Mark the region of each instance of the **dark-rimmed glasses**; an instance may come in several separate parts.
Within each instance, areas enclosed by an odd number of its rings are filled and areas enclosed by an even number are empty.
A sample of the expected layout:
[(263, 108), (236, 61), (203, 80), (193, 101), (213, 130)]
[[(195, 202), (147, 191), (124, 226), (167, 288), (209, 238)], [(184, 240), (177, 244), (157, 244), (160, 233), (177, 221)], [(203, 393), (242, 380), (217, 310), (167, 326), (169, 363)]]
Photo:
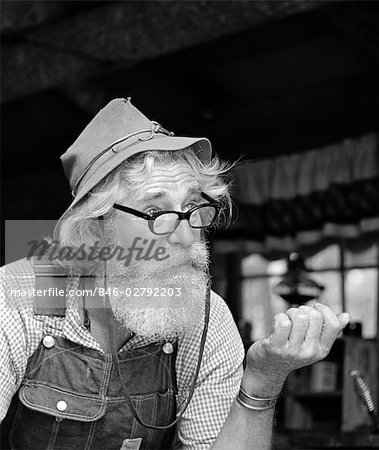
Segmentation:
[(170, 211), (162, 211), (150, 214), (147, 214), (131, 208), (116, 203), (112, 206), (116, 209), (144, 219), (148, 221), (148, 225), (151, 232), (157, 235), (163, 235), (172, 233), (178, 227), (181, 220), (187, 220), (192, 228), (206, 228), (212, 225), (217, 218), (221, 209), (221, 203), (204, 193), (200, 194), (208, 203), (197, 205), (186, 212)]

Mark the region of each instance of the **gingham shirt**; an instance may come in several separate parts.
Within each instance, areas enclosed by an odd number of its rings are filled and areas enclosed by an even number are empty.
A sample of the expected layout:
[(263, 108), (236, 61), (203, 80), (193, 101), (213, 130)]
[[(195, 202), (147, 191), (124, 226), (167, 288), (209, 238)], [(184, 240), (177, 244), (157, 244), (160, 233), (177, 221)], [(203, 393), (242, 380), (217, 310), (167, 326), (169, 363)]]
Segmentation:
[[(0, 421), (4, 418), (12, 398), (23, 380), (28, 360), (38, 346), (43, 337), (48, 334), (63, 337), (86, 347), (102, 351), (100, 347), (91, 334), (83, 325), (79, 313), (76, 297), (66, 297), (66, 317), (34, 316), (33, 307), (34, 298), (10, 295), (10, 289), (26, 290), (35, 288), (35, 278), (32, 264), (29, 260), (23, 259), (1, 268), (0, 305)], [(237, 329), (228, 308), (222, 298), (212, 291), (210, 299), (211, 305), (209, 327), (201, 367), (193, 397), (179, 424), (178, 435), (184, 449), (205, 449), (210, 447), (216, 439), (227, 416), (232, 402), (237, 394), (242, 376), (243, 346)], [(203, 324), (199, 323), (195, 330), (179, 341), (176, 362), (176, 369), (178, 389), (177, 403), (179, 407), (186, 399), (193, 379), (193, 375), (196, 367)], [(150, 344), (148, 340), (135, 336), (127, 342), (126, 346), (135, 348)], [(68, 278), (67, 290), (76, 288), (79, 282), (78, 277)]]

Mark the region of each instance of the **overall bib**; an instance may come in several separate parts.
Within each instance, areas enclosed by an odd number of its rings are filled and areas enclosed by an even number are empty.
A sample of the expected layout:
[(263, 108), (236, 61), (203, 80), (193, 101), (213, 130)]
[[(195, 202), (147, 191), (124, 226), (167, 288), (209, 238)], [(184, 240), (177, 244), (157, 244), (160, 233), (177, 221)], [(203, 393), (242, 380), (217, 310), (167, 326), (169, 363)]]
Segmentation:
[[(25, 378), (18, 392), (14, 397), (4, 424), (8, 424), (9, 434), (9, 448), (26, 450), (39, 449), (64, 450), (97, 449), (101, 450), (138, 449), (169, 449), (174, 439), (175, 427), (165, 430), (156, 430), (143, 427), (134, 418), (124, 398), (112, 361), (111, 355), (101, 353), (93, 349), (88, 349), (60, 337), (46, 336), (28, 362)], [(119, 363), (124, 382), (139, 415), (144, 422), (150, 425), (165, 425), (175, 419), (176, 413), (175, 359), (176, 349), (169, 355), (162, 350), (162, 344), (151, 344), (145, 347), (119, 352)]]
[[(46, 335), (29, 360), (24, 378), (20, 388), (13, 398), (6, 417), (1, 425), (1, 448), (29, 450), (74, 450), (171, 449), (176, 432), (174, 427), (164, 430), (156, 430), (140, 425), (128, 407), (110, 353), (105, 353), (77, 344), (59, 336)], [(123, 381), (139, 416), (145, 424), (156, 426), (167, 425), (175, 419), (177, 411), (175, 395), (177, 391), (175, 372), (176, 345), (155, 343), (139, 348), (124, 348), (117, 353)], [(46, 260), (35, 260), (36, 288), (46, 289), (52, 286), (66, 288), (66, 274)], [(35, 297), (34, 314), (65, 317), (65, 297), (47, 297)]]

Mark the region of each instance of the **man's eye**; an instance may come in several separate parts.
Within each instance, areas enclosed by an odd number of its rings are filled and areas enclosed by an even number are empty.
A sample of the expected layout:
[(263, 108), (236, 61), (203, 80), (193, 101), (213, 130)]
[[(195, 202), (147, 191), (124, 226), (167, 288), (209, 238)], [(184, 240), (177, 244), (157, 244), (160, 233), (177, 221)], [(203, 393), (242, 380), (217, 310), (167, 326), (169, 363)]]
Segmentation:
[(144, 211), (148, 214), (151, 215), (155, 213), (160, 212), (161, 211), (157, 208), (155, 207), (152, 207), (148, 208)]
[(188, 210), (193, 208), (197, 206), (198, 206), (199, 203), (196, 201), (192, 201), (187, 204), (187, 208)]

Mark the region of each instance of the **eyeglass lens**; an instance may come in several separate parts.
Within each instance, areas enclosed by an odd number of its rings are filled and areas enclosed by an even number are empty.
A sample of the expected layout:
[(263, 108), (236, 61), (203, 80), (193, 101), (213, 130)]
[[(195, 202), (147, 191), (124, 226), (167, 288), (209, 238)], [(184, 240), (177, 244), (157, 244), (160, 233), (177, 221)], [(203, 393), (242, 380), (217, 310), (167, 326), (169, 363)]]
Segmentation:
[[(204, 205), (191, 213), (189, 221), (191, 227), (198, 228), (202, 228), (211, 225), (215, 217), (216, 213), (216, 208), (212, 206), (208, 206)], [(178, 218), (177, 214), (173, 213), (167, 213), (159, 216), (154, 220), (153, 225), (154, 232), (161, 234), (168, 233), (172, 231), (175, 228)]]

